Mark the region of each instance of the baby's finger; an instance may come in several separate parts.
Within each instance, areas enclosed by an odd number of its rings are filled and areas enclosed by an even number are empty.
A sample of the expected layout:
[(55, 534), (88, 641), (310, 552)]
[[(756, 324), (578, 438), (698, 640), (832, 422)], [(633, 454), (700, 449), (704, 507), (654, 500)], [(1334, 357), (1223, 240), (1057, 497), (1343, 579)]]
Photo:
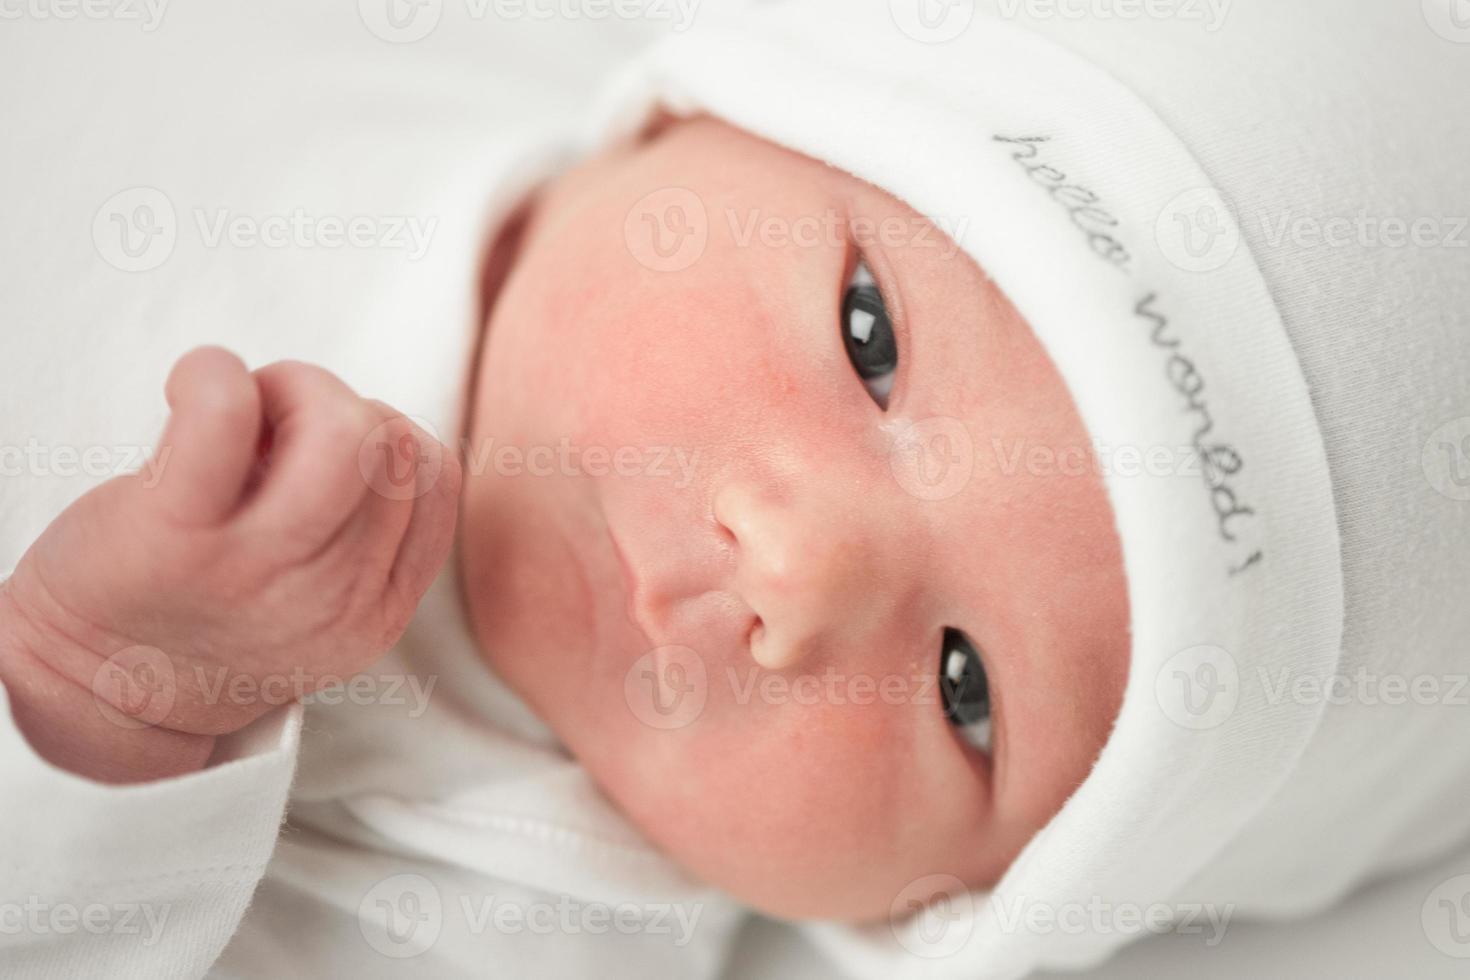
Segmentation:
[(359, 469), (370, 490), (363, 501), (352, 534), (366, 538), (362, 545), (366, 571), (381, 583), (386, 581), (422, 488), (426, 489), (442, 464), (437, 442), (406, 416), (382, 401), (368, 400), (366, 404), (379, 421), (365, 438), (359, 451)]
[(442, 444), (434, 442), (441, 463), (430, 486), (414, 501), (413, 511), (394, 560), (389, 579), (389, 588), (416, 605), (443, 565), (453, 542), (463, 477), (460, 461), (454, 452)]
[(368, 489), (358, 466), (358, 449), (376, 418), (362, 400), (339, 378), (316, 365), (287, 361), (273, 364), (256, 371), (265, 419), (271, 430), (271, 447), (262, 486), (242, 515), (242, 520), (291, 543), (293, 548), (310, 555), (320, 549), (354, 513)]
[(243, 362), (235, 354), (218, 347), (199, 347), (183, 355), (173, 367), (164, 388), (171, 412), (157, 452), (146, 471), (157, 500), (174, 519), (191, 524), (209, 524), (226, 518), (238, 504), (256, 459), (261, 423), (261, 400), (257, 386)]

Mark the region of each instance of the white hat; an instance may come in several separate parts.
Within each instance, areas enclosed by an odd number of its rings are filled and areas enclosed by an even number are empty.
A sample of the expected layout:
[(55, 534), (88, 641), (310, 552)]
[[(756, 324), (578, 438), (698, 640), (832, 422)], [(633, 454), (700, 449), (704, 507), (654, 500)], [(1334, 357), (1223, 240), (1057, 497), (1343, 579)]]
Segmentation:
[[(1040, 4), (955, 2), (803, 0), (726, 13), (702, 9), (693, 29), (657, 45), (610, 91), (598, 138), (635, 131), (657, 110), (709, 114), (879, 185), (948, 231), (1009, 297), (1056, 361), (1098, 450), (1123, 547), (1133, 634), (1129, 683), (1116, 727), (1088, 779), (989, 893), (966, 893), (940, 869), (894, 903), (949, 892), (929, 913), (874, 927), (813, 926), (812, 933), (854, 973), (876, 976), (1016, 977), (1038, 967), (1080, 967), (1151, 931), (1237, 916), (1306, 913), (1368, 877), (1444, 850), (1470, 829), (1470, 707), (1387, 700), (1384, 676), (1452, 678), (1470, 669), (1470, 470), (1442, 469), (1434, 439), (1470, 455), (1470, 248), (1455, 252), (1447, 221), (1439, 248), (1397, 249), (1363, 239), (1316, 249), (1301, 230), (1345, 213), (1445, 217), (1470, 208), (1462, 166), (1470, 156), (1470, 49), (1444, 40), (1409, 4), (1275, 0), (1191, 25), (1185, 8), (1221, 13), (1220, 4), (1174, 4), (1174, 19), (1046, 18)], [(1378, 78), (1352, 68), (1368, 54), (1392, 73)], [(1370, 693), (1341, 694), (1366, 667)]]

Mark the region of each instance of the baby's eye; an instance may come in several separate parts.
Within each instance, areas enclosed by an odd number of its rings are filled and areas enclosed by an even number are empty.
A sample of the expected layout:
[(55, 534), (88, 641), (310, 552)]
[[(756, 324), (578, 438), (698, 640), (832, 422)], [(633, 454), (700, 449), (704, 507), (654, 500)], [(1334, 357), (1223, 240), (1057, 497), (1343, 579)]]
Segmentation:
[(884, 300), (866, 263), (859, 259), (847, 286), (842, 305), (841, 326), (843, 341), (849, 360), (871, 396), (880, 407), (886, 409), (898, 360), (897, 343)]
[(981, 658), (970, 640), (959, 630), (947, 628), (943, 632), (939, 669), (939, 683), (946, 719), (959, 730), (962, 737), (980, 750), (989, 752), (991, 740), (991, 706), (989, 684)]

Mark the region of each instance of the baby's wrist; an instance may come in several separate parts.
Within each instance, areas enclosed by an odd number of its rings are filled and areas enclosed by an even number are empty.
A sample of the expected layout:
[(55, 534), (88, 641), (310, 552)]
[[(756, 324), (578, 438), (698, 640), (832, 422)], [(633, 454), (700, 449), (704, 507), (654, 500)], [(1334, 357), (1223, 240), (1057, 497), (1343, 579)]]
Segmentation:
[(54, 649), (55, 644), (67, 642), (33, 620), (15, 600), (8, 581), (0, 582), (0, 680), (8, 692), (11, 712), (17, 726), (34, 751), (46, 761), (74, 774), (107, 783), (140, 783), (202, 770), (213, 750), (216, 736), (183, 733), (134, 721), (101, 703), (94, 693), (52, 666), (65, 652)]

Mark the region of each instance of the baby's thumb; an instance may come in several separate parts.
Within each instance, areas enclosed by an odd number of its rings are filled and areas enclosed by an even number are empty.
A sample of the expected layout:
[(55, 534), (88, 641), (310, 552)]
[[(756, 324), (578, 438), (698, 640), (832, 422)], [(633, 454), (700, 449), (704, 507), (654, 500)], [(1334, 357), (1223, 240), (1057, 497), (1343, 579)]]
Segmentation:
[(197, 347), (176, 361), (164, 388), (171, 413), (161, 441), (147, 471), (159, 501), (175, 519), (189, 523), (209, 523), (223, 519), (235, 509), (255, 466), (262, 422), (260, 396), (254, 379), (238, 356), (219, 347)]

